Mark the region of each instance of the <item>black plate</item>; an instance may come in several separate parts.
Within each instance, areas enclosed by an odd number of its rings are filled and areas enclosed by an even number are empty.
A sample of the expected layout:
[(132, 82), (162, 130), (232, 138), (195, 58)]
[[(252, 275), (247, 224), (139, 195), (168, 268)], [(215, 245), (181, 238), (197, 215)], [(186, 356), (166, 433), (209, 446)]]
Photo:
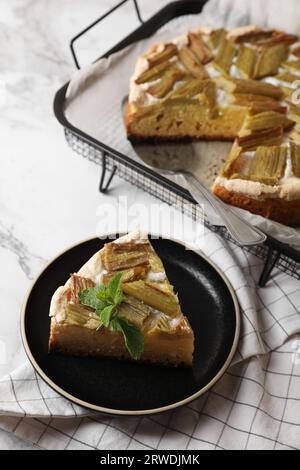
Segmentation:
[(21, 323), (23, 343), (30, 360), (41, 377), (60, 394), (80, 405), (97, 411), (115, 414), (137, 415), (164, 411), (187, 403), (207, 391), (222, 375), (228, 367), (236, 349), (238, 339), (240, 322), (238, 304), (234, 293), (228, 281), (219, 270), (201, 255), (186, 249), (183, 245), (167, 239), (152, 239), (152, 244), (164, 263), (169, 279), (178, 292), (182, 307), (190, 322), (195, 334), (195, 347), (193, 368), (175, 368), (100, 358), (86, 358), (70, 357), (47, 352), (50, 321), (48, 314), (51, 297), (58, 286), (64, 284), (71, 272), (75, 272), (97, 251), (109, 240), (100, 240), (96, 238), (81, 243), (67, 250), (49, 264), (39, 276), (31, 288), (23, 307)]

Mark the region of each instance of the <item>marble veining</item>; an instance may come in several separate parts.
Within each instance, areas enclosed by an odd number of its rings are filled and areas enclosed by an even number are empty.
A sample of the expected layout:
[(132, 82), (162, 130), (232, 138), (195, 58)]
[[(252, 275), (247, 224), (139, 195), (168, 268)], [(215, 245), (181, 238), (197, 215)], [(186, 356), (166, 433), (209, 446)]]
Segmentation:
[(14, 236), (12, 229), (5, 227), (0, 221), (0, 247), (10, 251), (17, 256), (19, 266), (28, 278), (32, 279), (37, 272), (46, 262), (43, 258), (29, 251), (25, 243), (20, 240)]

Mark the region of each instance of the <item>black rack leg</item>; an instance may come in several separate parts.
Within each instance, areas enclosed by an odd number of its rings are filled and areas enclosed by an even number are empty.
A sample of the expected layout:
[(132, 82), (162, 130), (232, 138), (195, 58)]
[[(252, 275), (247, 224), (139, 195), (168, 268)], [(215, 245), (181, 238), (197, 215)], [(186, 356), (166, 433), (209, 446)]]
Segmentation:
[(105, 179), (107, 171), (107, 162), (106, 157), (108, 156), (103, 151), (102, 156), (102, 170), (99, 187), (99, 191), (102, 193), (106, 193), (108, 190), (111, 182), (116, 172), (117, 168), (118, 167), (114, 166), (105, 184)]
[(133, 0), (134, 2), (135, 9), (137, 14), (137, 16), (141, 24), (143, 24), (143, 21), (141, 17), (139, 6), (137, 0)]
[(264, 267), (259, 280), (259, 286), (264, 288), (278, 259), (280, 255), (280, 252), (269, 246), (268, 253)]

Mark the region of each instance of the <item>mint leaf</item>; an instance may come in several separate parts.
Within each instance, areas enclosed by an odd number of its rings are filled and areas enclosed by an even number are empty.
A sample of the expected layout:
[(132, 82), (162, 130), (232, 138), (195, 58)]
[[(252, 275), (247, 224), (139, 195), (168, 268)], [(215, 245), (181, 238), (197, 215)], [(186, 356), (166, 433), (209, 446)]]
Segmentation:
[(125, 345), (128, 351), (132, 357), (136, 360), (140, 359), (144, 349), (144, 338), (141, 332), (136, 326), (129, 322), (125, 318), (120, 316), (115, 316), (111, 321), (111, 325), (113, 330), (122, 332), (124, 337)]
[(103, 288), (103, 289), (97, 292), (97, 298), (103, 302), (106, 303), (108, 303), (108, 297), (107, 290), (106, 286), (102, 286)]
[(111, 319), (112, 314), (116, 306), (114, 305), (109, 305), (98, 311), (97, 309), (96, 312), (99, 316), (102, 322), (105, 327), (108, 327)]
[(99, 285), (85, 290), (79, 293), (78, 296), (81, 304), (91, 307), (98, 311), (99, 315), (101, 310), (110, 305), (114, 305), (115, 307), (121, 303), (123, 298), (123, 295), (121, 287), (121, 280), (124, 273), (119, 273), (112, 278), (108, 285)]
[(98, 297), (99, 294), (103, 292), (103, 288), (106, 287), (101, 285), (102, 286), (91, 287), (93, 288), (86, 289), (78, 294), (78, 297), (80, 301), (80, 303), (89, 307), (96, 309), (100, 309), (104, 308), (105, 304), (104, 297), (103, 300)]
[(144, 347), (144, 337), (140, 330), (133, 324), (128, 322), (126, 318), (117, 315), (117, 308), (123, 299), (123, 293), (121, 287), (123, 273), (117, 273), (107, 285), (102, 285), (90, 288), (83, 291), (77, 294), (81, 304), (88, 306), (95, 309), (96, 313), (100, 318), (103, 325), (108, 328), (110, 325), (113, 330), (122, 332), (127, 350), (134, 359), (139, 359), (143, 353)]
[(119, 273), (113, 277), (110, 282), (107, 286), (107, 294), (110, 299), (114, 304), (118, 304), (122, 302), (123, 294), (121, 288), (121, 283), (123, 275), (123, 273)]

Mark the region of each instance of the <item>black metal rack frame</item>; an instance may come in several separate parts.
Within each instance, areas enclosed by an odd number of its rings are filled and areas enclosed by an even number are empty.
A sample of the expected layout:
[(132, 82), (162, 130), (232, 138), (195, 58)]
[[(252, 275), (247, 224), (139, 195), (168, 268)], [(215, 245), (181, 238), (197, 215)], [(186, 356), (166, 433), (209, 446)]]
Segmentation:
[[(211, 230), (219, 234), (225, 239), (235, 244), (225, 227), (215, 226), (204, 220), (201, 210), (188, 191), (141, 164), (90, 136), (72, 125), (66, 118), (64, 111), (65, 97), (69, 82), (57, 91), (54, 101), (54, 113), (59, 122), (63, 125), (67, 142), (75, 152), (102, 166), (99, 187), (99, 191), (104, 193), (108, 191), (112, 180), (115, 174), (163, 201), (178, 208), (184, 213), (203, 223)], [(126, 3), (131, 2), (141, 25), (134, 31), (99, 58), (107, 57), (134, 42), (150, 36), (166, 23), (175, 18), (183, 15), (200, 13), (207, 0), (183, 0), (171, 2), (148, 20), (144, 22), (141, 15), (138, 0), (122, 0), (103, 15), (76, 35), (70, 42), (70, 48), (76, 67), (80, 68), (79, 62), (74, 46), (77, 40), (107, 17)], [(259, 286), (265, 286), (275, 266), (300, 281), (300, 251), (269, 236), (264, 245), (242, 248), (266, 261), (259, 280)]]

